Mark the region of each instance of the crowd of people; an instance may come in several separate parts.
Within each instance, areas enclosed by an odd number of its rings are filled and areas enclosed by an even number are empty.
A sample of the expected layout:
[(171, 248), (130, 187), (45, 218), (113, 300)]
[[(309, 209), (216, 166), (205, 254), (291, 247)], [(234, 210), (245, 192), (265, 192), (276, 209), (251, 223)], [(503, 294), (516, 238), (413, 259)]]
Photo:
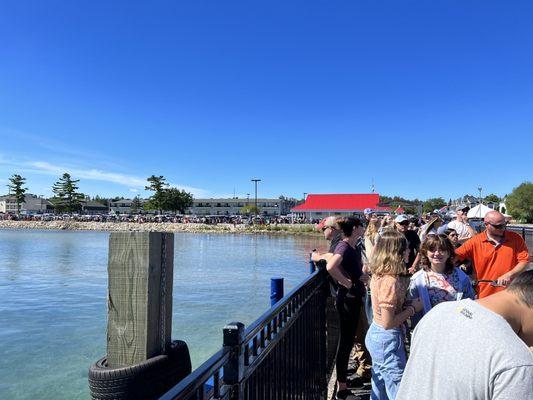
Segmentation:
[(288, 224), (301, 223), (287, 216), (274, 216), (220, 215), (210, 215), (206, 216), (190, 215), (154, 214), (81, 214), (76, 213), (66, 214), (55, 214), (49, 213), (25, 215), (23, 214), (18, 215), (13, 213), (0, 213), (0, 220), (19, 221), (64, 221), (87, 222), (100, 222), (107, 223), (111, 222), (144, 223), (182, 223), (187, 224), (191, 223), (215, 225), (218, 224), (257, 224), (261, 225), (282, 224)]
[[(530, 259), (527, 247), (521, 236), (506, 229), (506, 217), (497, 211), (486, 213), (483, 222), (484, 230), (478, 234), (468, 222), (467, 207), (457, 207), (455, 219), (447, 223), (438, 215), (429, 214), (418, 224), (404, 215), (379, 217), (370, 210), (365, 210), (363, 221), (354, 217), (327, 217), (316, 226), (330, 243), (329, 251), (313, 251), (311, 260), (328, 271), (339, 320), (340, 335), (336, 361), (337, 377), (335, 399), (357, 399), (350, 389), (365, 382), (371, 381), (371, 399), (533, 399), (533, 271), (526, 271)], [(356, 364), (356, 374), (347, 373), (351, 354)]]

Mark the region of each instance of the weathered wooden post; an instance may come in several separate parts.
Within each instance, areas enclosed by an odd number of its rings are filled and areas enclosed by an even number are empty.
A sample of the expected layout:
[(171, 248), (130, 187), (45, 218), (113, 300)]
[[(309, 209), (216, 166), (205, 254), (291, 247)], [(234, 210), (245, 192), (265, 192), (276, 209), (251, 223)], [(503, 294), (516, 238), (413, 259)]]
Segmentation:
[(179, 341), (171, 342), (174, 235), (170, 233), (148, 232), (115, 232), (110, 234), (109, 247), (108, 274), (109, 280), (108, 301), (107, 356), (92, 365), (89, 371), (89, 384), (93, 399), (115, 398), (120, 399), (151, 399), (157, 397), (191, 372), (190, 358), (186, 344)]
[(117, 367), (135, 364), (157, 355), (165, 354), (171, 340), (174, 237), (173, 233), (145, 232), (116, 232), (110, 234), (108, 274), (109, 278), (107, 344), (108, 367)]

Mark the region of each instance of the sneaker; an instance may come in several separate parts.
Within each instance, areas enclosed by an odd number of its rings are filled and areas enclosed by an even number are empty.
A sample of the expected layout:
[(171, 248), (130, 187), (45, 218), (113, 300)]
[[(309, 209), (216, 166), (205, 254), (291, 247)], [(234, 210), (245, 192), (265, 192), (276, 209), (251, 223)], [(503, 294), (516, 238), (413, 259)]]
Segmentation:
[(353, 395), (351, 391), (346, 389), (347, 390), (342, 390), (337, 392), (335, 398), (335, 400), (362, 400), (360, 396)]

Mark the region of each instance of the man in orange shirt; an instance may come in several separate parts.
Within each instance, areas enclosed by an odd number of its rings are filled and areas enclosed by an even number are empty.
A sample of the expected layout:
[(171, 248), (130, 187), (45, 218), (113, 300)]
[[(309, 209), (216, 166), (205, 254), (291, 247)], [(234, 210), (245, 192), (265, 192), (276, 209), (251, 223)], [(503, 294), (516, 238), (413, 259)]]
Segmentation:
[[(456, 250), (456, 255), (459, 260), (471, 259), (474, 264), (474, 269), (477, 280), (495, 280), (500, 285), (507, 285), (518, 274), (526, 269), (529, 261), (529, 256), (527, 246), (521, 236), (514, 232), (506, 231), (506, 218), (497, 211), (489, 211), (484, 218), (486, 230), (470, 239)], [(504, 289), (502, 287), (496, 287), (484, 282), (479, 282), (479, 299)]]

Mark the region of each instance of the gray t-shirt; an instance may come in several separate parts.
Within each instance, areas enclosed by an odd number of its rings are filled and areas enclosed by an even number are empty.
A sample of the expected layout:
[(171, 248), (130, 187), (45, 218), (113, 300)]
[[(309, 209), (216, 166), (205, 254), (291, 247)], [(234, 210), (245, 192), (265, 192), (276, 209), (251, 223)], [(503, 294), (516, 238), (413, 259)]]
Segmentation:
[(517, 336), (505, 319), (468, 298), (457, 302), (444, 302), (433, 308), (420, 322), (415, 329), (410, 354), (396, 400), (453, 400), (487, 400), (491, 399), (528, 400), (533, 399), (533, 354), (523, 341)]

